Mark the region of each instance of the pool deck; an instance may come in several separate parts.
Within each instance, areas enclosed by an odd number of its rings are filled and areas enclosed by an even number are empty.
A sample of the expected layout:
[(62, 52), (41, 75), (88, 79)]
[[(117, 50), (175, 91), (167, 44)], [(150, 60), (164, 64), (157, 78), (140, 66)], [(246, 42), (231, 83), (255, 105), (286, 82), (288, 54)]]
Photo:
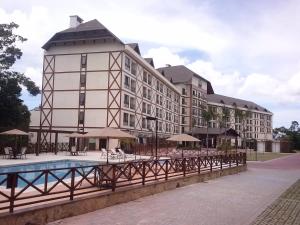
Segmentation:
[[(77, 155), (73, 156), (68, 153), (64, 152), (60, 152), (56, 155), (53, 153), (41, 153), (38, 157), (34, 154), (27, 154), (25, 159), (3, 159), (1, 156), (0, 163), (0, 167), (3, 166), (15, 165), (22, 164), (28, 164), (42, 162), (61, 160), (81, 160), (94, 161), (102, 163), (106, 163), (106, 156), (105, 158), (101, 157), (101, 152), (99, 151), (88, 151), (86, 155), (82, 154)], [(110, 159), (109, 157), (109, 163), (113, 163), (124, 162), (124, 159)], [(136, 159), (146, 159), (150, 157), (148, 156), (142, 156), (138, 155), (137, 154)], [(129, 158), (126, 158), (125, 161), (130, 161), (135, 160), (134, 156)]]

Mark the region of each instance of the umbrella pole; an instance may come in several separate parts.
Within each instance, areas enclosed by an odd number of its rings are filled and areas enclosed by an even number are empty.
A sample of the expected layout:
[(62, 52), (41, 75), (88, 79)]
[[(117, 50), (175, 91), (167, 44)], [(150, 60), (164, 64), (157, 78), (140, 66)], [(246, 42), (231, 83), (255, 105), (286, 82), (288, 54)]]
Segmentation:
[(109, 144), (109, 138), (107, 138), (107, 147), (106, 145), (107, 149), (107, 165), (109, 163), (108, 158)]

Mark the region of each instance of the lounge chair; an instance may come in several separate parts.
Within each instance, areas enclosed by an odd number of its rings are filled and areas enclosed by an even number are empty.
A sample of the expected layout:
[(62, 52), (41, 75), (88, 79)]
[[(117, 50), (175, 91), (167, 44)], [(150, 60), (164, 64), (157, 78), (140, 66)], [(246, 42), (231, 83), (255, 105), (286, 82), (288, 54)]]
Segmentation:
[(10, 147), (4, 147), (4, 151), (3, 158), (12, 158), (12, 148)]
[(105, 157), (109, 156), (109, 154), (106, 149), (102, 148), (101, 151), (100, 159), (101, 158), (107, 158)]
[(23, 147), (22, 146), (21, 151), (18, 155), (17, 153), (17, 158), (18, 158), (22, 159), (24, 155), (24, 158), (26, 158), (26, 155), (27, 147)]
[(110, 157), (113, 159), (119, 159), (120, 158), (120, 154), (116, 152), (116, 150), (115, 149), (111, 149), (110, 152)]
[(119, 152), (122, 158), (126, 159), (127, 158), (134, 157), (134, 155), (132, 154), (126, 154), (122, 149), (118, 149)]
[(88, 151), (87, 146), (85, 146), (82, 151), (79, 152), (82, 153), (85, 155), (87, 155), (87, 149)]

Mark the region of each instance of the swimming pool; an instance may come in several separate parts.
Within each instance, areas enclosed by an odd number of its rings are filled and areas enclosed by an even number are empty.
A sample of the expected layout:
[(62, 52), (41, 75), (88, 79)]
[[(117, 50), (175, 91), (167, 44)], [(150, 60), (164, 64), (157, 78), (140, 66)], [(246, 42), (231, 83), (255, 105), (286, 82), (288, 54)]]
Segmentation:
[[(34, 181), (38, 176), (42, 174), (42, 170), (51, 170), (52, 173), (59, 178), (61, 178), (68, 172), (67, 168), (78, 167), (85, 166), (79, 170), (83, 173), (88, 172), (92, 166), (99, 165), (99, 162), (92, 161), (72, 160), (56, 160), (58, 161), (38, 162), (40, 163), (23, 164), (7, 166), (0, 166), (0, 182), (1, 186), (6, 186), (7, 182), (2, 182), (6, 179), (7, 175), (2, 174), (5, 173), (9, 173), (18, 172), (19, 176), (30, 182)], [(43, 184), (45, 181), (45, 174), (38, 179), (32, 184), (36, 185)], [(27, 184), (25, 181), (18, 177), (18, 187), (21, 188), (26, 186)], [(53, 182), (58, 180), (52, 174), (48, 174), (48, 183)], [(63, 179), (67, 179), (71, 177), (71, 174), (70, 174)], [(76, 171), (75, 176), (80, 176)], [(37, 172), (30, 172), (35, 171)]]

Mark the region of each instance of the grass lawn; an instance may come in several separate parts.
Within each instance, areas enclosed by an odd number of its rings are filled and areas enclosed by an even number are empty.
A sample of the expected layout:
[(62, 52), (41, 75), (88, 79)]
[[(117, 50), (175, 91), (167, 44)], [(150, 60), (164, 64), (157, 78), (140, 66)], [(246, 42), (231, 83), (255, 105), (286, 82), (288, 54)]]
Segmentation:
[[(293, 154), (296, 154), (294, 153), (277, 153), (268, 152), (264, 153), (257, 153), (257, 161), (265, 161), (274, 159), (286, 156)], [(256, 161), (256, 152), (252, 151), (247, 153), (247, 161)]]

